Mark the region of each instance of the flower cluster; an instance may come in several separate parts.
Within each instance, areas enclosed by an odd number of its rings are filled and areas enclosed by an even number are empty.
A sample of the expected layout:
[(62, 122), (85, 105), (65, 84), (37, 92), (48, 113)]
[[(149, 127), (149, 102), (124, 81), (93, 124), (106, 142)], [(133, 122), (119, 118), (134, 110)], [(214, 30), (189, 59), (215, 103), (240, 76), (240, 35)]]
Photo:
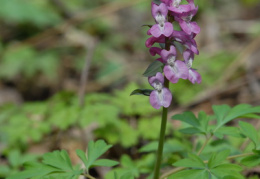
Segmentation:
[[(161, 57), (156, 59), (164, 64), (163, 71), (166, 78), (172, 83), (177, 83), (179, 79), (187, 79), (193, 83), (201, 83), (201, 76), (196, 70), (192, 68), (192, 64), (194, 59), (194, 55), (199, 53), (196, 42), (193, 38), (200, 32), (200, 28), (196, 22), (192, 21), (193, 16), (197, 13), (198, 7), (194, 5), (194, 0), (186, 0), (188, 4), (181, 4), (181, 0), (162, 0), (159, 4), (152, 2), (152, 15), (156, 23), (148, 30), (147, 34), (152, 36), (146, 40), (146, 46), (151, 49), (149, 51), (152, 56), (158, 55)], [(163, 75), (159, 72), (157, 72), (156, 75), (148, 78), (150, 84), (154, 89), (150, 95), (150, 103), (154, 108), (158, 109), (162, 106), (167, 108), (170, 104), (172, 99), (172, 95), (168, 88), (164, 88), (164, 79)], [(181, 52), (184, 60), (177, 60), (177, 51), (175, 45), (175, 41), (181, 44), (185, 47), (185, 51)], [(178, 22), (181, 31), (174, 30), (173, 23), (172, 25), (173, 20)], [(159, 43), (163, 46), (167, 46), (167, 49), (163, 49), (158, 47), (152, 47), (155, 43)]]

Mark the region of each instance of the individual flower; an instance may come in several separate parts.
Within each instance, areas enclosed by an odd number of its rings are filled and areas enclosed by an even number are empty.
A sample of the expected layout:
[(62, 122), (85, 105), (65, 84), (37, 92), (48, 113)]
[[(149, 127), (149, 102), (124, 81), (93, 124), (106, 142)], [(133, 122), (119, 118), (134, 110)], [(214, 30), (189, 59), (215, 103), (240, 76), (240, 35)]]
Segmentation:
[(191, 21), (193, 17), (197, 12), (198, 11), (198, 7), (199, 6), (195, 7), (193, 0), (188, 1), (191, 2), (186, 6), (189, 6), (189, 10), (180, 14), (179, 13), (176, 17), (175, 15), (175, 20), (178, 21), (182, 30), (189, 35), (193, 34), (191, 33), (198, 34), (200, 32), (200, 28), (196, 22), (193, 22)]
[(159, 5), (152, 3), (152, 14), (157, 24), (153, 25), (148, 31), (148, 35), (153, 35), (154, 37), (158, 37), (162, 35), (169, 37), (171, 34), (173, 30), (173, 25), (169, 22), (167, 22), (167, 19), (168, 9), (166, 5), (167, 4), (162, 3)]
[(155, 37), (153, 36), (147, 39), (145, 43), (146, 47), (148, 48), (152, 47), (154, 43), (165, 43), (165, 38), (162, 34), (160, 37)]
[(187, 50), (184, 51), (183, 54), (184, 59), (187, 67), (188, 67), (188, 80), (192, 82), (193, 84), (197, 83), (201, 83), (201, 76), (195, 69), (191, 68), (192, 66), (192, 65), (194, 58), (194, 53), (191, 51), (187, 49)]
[(171, 36), (171, 38), (172, 38), (176, 41), (181, 43), (182, 44), (187, 48), (193, 52), (193, 53), (198, 54), (199, 54), (199, 50), (198, 52), (196, 41), (195, 42), (194, 38), (196, 34), (193, 34), (189, 35), (182, 31), (176, 31), (174, 30)]
[(161, 56), (163, 61), (166, 65), (165, 65), (163, 70), (165, 75), (167, 79), (173, 83), (177, 83), (180, 78), (185, 79), (189, 78), (188, 77), (188, 69), (186, 65), (183, 61), (177, 60), (176, 59), (176, 50), (174, 46), (171, 46), (169, 51), (163, 49), (161, 52)]
[(161, 72), (157, 72), (155, 76), (149, 77), (148, 80), (150, 84), (155, 90), (152, 91), (150, 95), (150, 103), (155, 109), (159, 109), (162, 106), (166, 108), (170, 106), (172, 98), (172, 95), (169, 89), (164, 87), (163, 85), (164, 83), (164, 77)]
[(168, 3), (168, 9), (171, 13), (174, 16), (182, 14), (182, 13), (186, 13), (190, 11), (192, 6), (189, 4), (180, 5), (180, 4), (182, 0), (169, 0)]

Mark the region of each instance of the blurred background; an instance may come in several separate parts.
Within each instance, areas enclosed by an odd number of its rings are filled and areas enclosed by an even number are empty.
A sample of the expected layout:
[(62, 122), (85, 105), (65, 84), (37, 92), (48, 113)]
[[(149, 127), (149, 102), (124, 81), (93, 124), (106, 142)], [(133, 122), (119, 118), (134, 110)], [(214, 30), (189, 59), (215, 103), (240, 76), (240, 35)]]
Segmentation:
[[(37, 160), (40, 154), (58, 149), (67, 149), (74, 163), (79, 162), (74, 151), (78, 148), (85, 149), (89, 140), (103, 139), (107, 142), (114, 145), (107, 157), (119, 160), (123, 154), (130, 156), (131, 160), (143, 160), (142, 166), (149, 165), (149, 156), (140, 155), (138, 151), (143, 145), (158, 138), (160, 121), (160, 111), (155, 110), (150, 106), (148, 97), (142, 96), (128, 96), (132, 91), (138, 88), (150, 88), (146, 78), (141, 76), (147, 67), (156, 57), (151, 57), (145, 45), (148, 27), (141, 25), (154, 23), (151, 13), (149, 0), (75, 0), (71, 1), (55, 0), (1, 0), (0, 13), (0, 178), (3, 178), (22, 169), (22, 164), (29, 160)], [(171, 85), (174, 97), (169, 116), (187, 110), (197, 112), (201, 110), (211, 113), (211, 104), (224, 104), (235, 105), (241, 103), (248, 103), (252, 105), (260, 105), (260, 0), (194, 0), (199, 6), (199, 12), (194, 18), (201, 28), (201, 32), (196, 38), (201, 55), (195, 57), (193, 66), (202, 74), (202, 83), (193, 85), (188, 81), (181, 80), (178, 84)], [(107, 171), (102, 168), (91, 171), (98, 177), (103, 178)], [(180, 123), (169, 123), (168, 136), (173, 135), (171, 130), (179, 127)]]

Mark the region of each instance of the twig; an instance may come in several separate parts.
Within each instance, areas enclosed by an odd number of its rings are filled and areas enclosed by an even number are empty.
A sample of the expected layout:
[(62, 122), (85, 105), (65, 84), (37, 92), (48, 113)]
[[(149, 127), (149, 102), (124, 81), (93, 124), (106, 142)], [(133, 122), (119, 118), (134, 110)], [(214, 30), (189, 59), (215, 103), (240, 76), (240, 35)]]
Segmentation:
[(86, 86), (88, 78), (89, 70), (90, 66), (93, 56), (94, 52), (97, 42), (97, 40), (93, 40), (92, 42), (88, 43), (89, 44), (87, 48), (87, 54), (85, 60), (85, 64), (82, 70), (80, 81), (79, 96), (79, 103), (80, 107), (83, 107), (84, 105), (84, 98)]
[(197, 154), (199, 156), (206, 146), (212, 137), (212, 135), (208, 137), (206, 135), (206, 140), (202, 146)]
[(87, 178), (92, 179), (96, 179), (96, 178), (88, 174), (82, 174)]

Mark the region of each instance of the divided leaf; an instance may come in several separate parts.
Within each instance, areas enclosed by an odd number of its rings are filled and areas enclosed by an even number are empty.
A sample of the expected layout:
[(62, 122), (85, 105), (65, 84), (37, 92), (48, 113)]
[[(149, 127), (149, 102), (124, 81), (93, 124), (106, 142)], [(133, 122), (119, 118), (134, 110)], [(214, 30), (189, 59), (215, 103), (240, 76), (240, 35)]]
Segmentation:
[(243, 165), (250, 167), (254, 167), (259, 165), (260, 163), (260, 156), (259, 154), (255, 154), (255, 155), (248, 156), (242, 159), (241, 162)]
[(218, 166), (223, 163), (224, 160), (229, 156), (230, 152), (230, 150), (224, 150), (222, 151), (217, 153), (213, 153), (209, 160), (208, 165), (209, 168), (211, 169), (217, 166)]
[(110, 165), (108, 166), (112, 165), (112, 166), (117, 164), (118, 163), (111, 160), (102, 160), (105, 162), (104, 165), (101, 165), (100, 159), (99, 161), (95, 161), (110, 148), (113, 146), (111, 145), (107, 145), (103, 140), (99, 140), (95, 142), (94, 141), (90, 141), (88, 145), (87, 157), (85, 154), (82, 150), (77, 150), (76, 152), (78, 156), (83, 162), (87, 170), (93, 165), (105, 166)]
[(256, 150), (259, 145), (259, 139), (257, 131), (253, 126), (253, 125), (246, 122), (240, 121), (239, 120), (239, 125), (241, 128), (242, 133), (248, 137), (254, 144), (255, 146), (255, 148)]
[(72, 166), (71, 161), (68, 154), (65, 150), (61, 150), (63, 151), (56, 151), (47, 153), (43, 155), (43, 163), (57, 168), (58, 169), (65, 171), (71, 171), (73, 170)]
[(213, 106), (213, 108), (215, 115), (217, 119), (217, 125), (215, 130), (222, 126), (228, 122), (241, 116), (245, 116), (249, 114), (260, 113), (260, 106), (252, 107), (251, 105), (245, 104), (241, 104), (236, 106), (232, 108), (231, 108), (227, 105)]
[(202, 159), (200, 159), (197, 155), (190, 153), (189, 152), (188, 158), (183, 159), (178, 161), (173, 164), (174, 166), (183, 167), (197, 168), (203, 168), (201, 169), (205, 168), (205, 165)]

